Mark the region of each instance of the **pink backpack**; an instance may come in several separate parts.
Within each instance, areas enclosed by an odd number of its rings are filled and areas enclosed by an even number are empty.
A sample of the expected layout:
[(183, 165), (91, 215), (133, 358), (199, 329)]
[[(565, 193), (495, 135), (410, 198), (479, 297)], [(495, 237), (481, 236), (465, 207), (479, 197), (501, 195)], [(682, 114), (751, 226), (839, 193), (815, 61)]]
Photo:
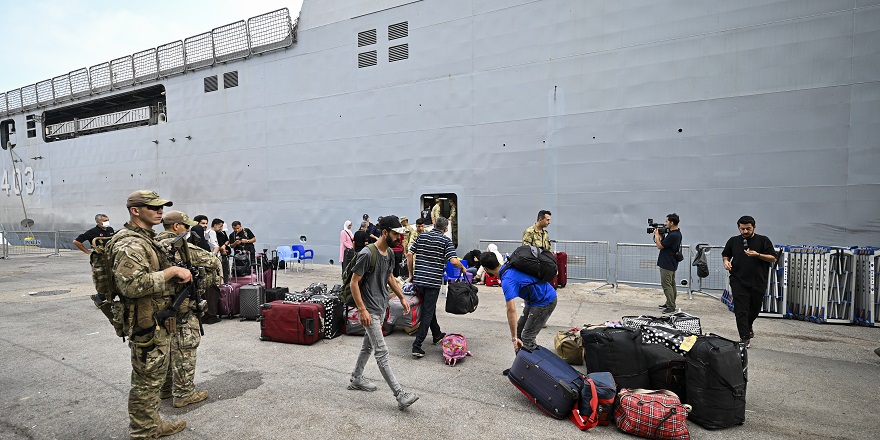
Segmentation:
[(462, 334), (449, 334), (445, 335), (442, 341), (442, 353), (446, 364), (450, 366), (455, 366), (459, 360), (472, 355), (467, 348), (467, 340)]

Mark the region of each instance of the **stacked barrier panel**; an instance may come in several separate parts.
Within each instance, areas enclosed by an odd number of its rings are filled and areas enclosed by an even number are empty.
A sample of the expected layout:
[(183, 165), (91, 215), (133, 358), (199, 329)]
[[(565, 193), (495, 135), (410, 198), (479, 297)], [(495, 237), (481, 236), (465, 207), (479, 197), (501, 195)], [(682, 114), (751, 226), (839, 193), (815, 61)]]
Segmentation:
[(850, 249), (832, 248), (823, 254), (823, 258), (826, 281), (819, 303), (824, 307), (824, 322), (833, 323), (844, 323), (848, 324), (854, 322), (854, 308), (855, 258), (854, 252)]
[(878, 287), (880, 264), (880, 248), (872, 247), (864, 247), (855, 250), (856, 257), (855, 264), (856, 279), (855, 284), (855, 313), (854, 322), (859, 325), (868, 326), (875, 326), (880, 320), (878, 313), (880, 306), (877, 299)]
[(763, 317), (780, 318), (785, 317), (786, 303), (786, 298), (785, 277), (786, 273), (783, 259), (781, 255), (782, 250), (779, 246), (774, 248), (777, 255), (777, 261), (771, 265), (768, 275), (768, 286), (765, 292), (761, 310), (759, 316)]
[(177, 41), (157, 47), (158, 67), (158, 72), (160, 76), (166, 77), (172, 75), (183, 73), (186, 67), (185, 62), (184, 45), (183, 41)]
[(288, 9), (283, 8), (278, 10), (250, 18), (247, 23), (250, 38), (251, 54), (257, 54), (288, 47), (296, 41), (296, 25), (292, 25)]
[(63, 102), (72, 99), (71, 84), (69, 75), (61, 75), (56, 77), (52, 79), (52, 84), (55, 96), (55, 102)]
[(212, 30), (212, 36), (214, 47), (214, 54), (216, 62), (221, 63), (244, 58), (250, 55), (248, 31), (246, 22), (244, 20), (216, 28)]
[(54, 103), (54, 93), (52, 84), (52, 80), (47, 80), (41, 81), (36, 84), (37, 95), (37, 99), (38, 105), (42, 106)]
[(186, 65), (186, 70), (195, 70), (212, 66), (215, 62), (214, 55), (212, 32), (206, 32), (188, 38), (184, 40), (184, 46)]
[(158, 77), (158, 68), (157, 49), (154, 48), (138, 52), (132, 55), (134, 82), (140, 83), (157, 79)]
[(70, 83), (71, 95), (73, 98), (77, 98), (89, 95), (91, 92), (91, 83), (88, 69), (83, 68), (70, 72), (68, 75)]

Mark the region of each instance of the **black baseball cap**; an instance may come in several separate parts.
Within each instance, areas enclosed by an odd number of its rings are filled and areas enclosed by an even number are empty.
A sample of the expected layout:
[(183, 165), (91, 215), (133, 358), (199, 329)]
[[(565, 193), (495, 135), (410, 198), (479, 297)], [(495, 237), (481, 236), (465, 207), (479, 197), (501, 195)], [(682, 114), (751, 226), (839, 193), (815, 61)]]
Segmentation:
[(398, 217), (393, 215), (381, 217), (378, 223), (378, 228), (381, 230), (391, 230), (402, 234), (406, 232), (406, 228), (403, 227)]

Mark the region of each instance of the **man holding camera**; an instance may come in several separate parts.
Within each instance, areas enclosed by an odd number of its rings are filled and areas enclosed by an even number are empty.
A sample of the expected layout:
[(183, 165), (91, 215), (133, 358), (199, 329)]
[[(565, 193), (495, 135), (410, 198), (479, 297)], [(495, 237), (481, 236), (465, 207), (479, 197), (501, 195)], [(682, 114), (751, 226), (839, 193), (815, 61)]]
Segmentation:
[(737, 327), (741, 341), (748, 348), (750, 344), (750, 339), (754, 337), (753, 324), (760, 312), (762, 303), (767, 286), (770, 266), (776, 261), (776, 253), (770, 238), (755, 233), (755, 219), (750, 216), (742, 216), (737, 223), (740, 235), (732, 237), (728, 240), (722, 252), (725, 268), (730, 274), (729, 279), (734, 305), (734, 310)]
[[(679, 221), (679, 216), (674, 213), (666, 215), (665, 228), (657, 227), (653, 227), (654, 243), (660, 251), (658, 256), (657, 265), (659, 267), (661, 278), (661, 284), (666, 298), (666, 302), (658, 307), (663, 308), (663, 314), (674, 313), (676, 310), (676, 298), (677, 294), (675, 276), (679, 261), (677, 257), (680, 253), (680, 248), (682, 240), (682, 235), (678, 227)], [(666, 233), (662, 233), (661, 229), (665, 229)]]

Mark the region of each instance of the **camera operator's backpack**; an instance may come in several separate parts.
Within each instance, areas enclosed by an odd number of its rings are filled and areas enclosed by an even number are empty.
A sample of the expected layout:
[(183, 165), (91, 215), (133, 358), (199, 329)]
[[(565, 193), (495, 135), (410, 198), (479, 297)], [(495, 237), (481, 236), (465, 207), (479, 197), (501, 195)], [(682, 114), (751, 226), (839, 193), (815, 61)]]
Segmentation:
[(545, 249), (533, 246), (519, 246), (508, 258), (507, 265), (545, 282), (551, 282), (556, 277), (558, 270), (557, 262), (553, 253)]
[[(350, 285), (357, 257), (351, 259), (345, 268), (342, 275), (342, 287), (339, 295), (342, 302), (349, 306), (355, 306)], [(370, 260), (366, 270), (363, 276), (364, 278), (373, 272), (376, 266), (379, 252), (374, 243), (367, 246), (370, 251)]]

